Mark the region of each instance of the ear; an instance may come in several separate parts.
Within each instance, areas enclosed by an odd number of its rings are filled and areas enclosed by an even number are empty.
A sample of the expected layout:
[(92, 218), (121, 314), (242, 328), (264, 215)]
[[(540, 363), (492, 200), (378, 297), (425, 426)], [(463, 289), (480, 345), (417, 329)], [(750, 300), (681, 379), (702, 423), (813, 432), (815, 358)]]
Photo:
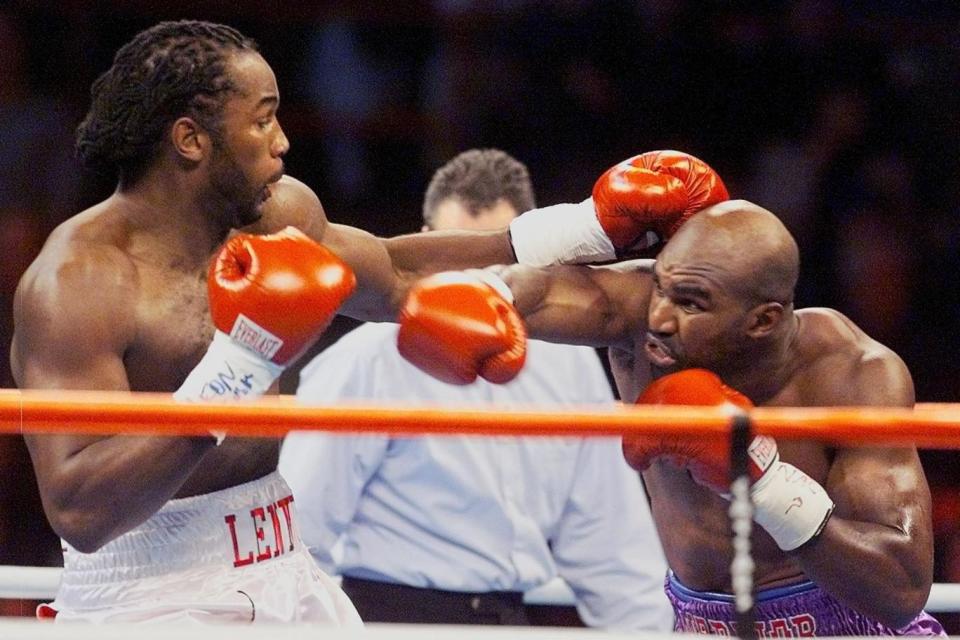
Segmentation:
[(190, 117), (181, 117), (176, 120), (171, 127), (170, 138), (174, 149), (179, 157), (195, 162), (201, 161), (210, 151), (212, 143), (210, 136)]
[(754, 338), (760, 338), (765, 337), (774, 331), (779, 325), (784, 316), (785, 311), (783, 305), (777, 302), (766, 302), (755, 307), (748, 313), (748, 322), (746, 332), (749, 337)]

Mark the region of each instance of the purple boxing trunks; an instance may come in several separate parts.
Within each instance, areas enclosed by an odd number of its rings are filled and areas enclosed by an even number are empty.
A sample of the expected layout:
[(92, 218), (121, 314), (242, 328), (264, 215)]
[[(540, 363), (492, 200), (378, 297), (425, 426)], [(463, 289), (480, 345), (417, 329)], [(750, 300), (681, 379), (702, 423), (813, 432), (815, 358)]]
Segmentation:
[[(892, 629), (861, 614), (838, 601), (810, 581), (793, 585), (761, 591), (756, 594), (755, 605), (757, 635), (762, 638), (830, 636), (869, 636), (886, 635), (909, 636), (946, 636), (941, 624), (926, 612), (922, 612), (910, 623), (899, 629)], [(735, 612), (732, 595), (697, 591), (684, 587), (670, 572), (665, 583), (665, 590), (675, 612), (675, 630), (679, 632), (705, 634), (735, 636)]]

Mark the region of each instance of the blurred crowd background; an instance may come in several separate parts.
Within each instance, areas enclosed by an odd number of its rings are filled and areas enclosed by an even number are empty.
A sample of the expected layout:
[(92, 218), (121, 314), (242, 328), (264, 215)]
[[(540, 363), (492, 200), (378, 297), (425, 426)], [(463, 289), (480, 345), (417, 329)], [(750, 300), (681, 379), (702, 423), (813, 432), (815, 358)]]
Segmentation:
[[(733, 196), (750, 199), (778, 213), (798, 239), (803, 260), (798, 306), (834, 306), (902, 355), (915, 376), (918, 401), (960, 402), (960, 9), (955, 2), (882, 0), (866, 3), (838, 0), (751, 3), (693, 0), (416, 0), (376, 3), (351, 1), (264, 3), (249, 0), (174, 2), (8, 0), (0, 5), (0, 374), (2, 387), (14, 387), (8, 364), (12, 298), (18, 278), (55, 225), (112, 192), (113, 180), (82, 172), (73, 156), (73, 132), (87, 108), (90, 83), (109, 66), (116, 49), (141, 29), (163, 19), (198, 18), (226, 22), (256, 39), (276, 72), (282, 96), (279, 118), (291, 142), (287, 172), (309, 184), (319, 195), (330, 219), (386, 236), (419, 230), (422, 193), (433, 170), (458, 152), (471, 147), (499, 146), (528, 164), (541, 204), (583, 199), (602, 170), (635, 153), (662, 148), (678, 148), (705, 159), (723, 176)], [(0, 564), (58, 565), (60, 546), (43, 519), (28, 458), (19, 437), (0, 437)], [(960, 455), (927, 451), (922, 458), (934, 491), (938, 581), (960, 581)], [(352, 325), (338, 320), (326, 340), (331, 340)], [(9, 605), (0, 613), (26, 610)]]

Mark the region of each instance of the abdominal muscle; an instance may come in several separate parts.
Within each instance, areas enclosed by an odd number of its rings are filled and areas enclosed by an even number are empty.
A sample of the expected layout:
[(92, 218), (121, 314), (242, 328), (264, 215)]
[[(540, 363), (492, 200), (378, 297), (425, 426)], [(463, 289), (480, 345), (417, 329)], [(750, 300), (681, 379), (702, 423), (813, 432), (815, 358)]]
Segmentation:
[[(650, 497), (652, 513), (670, 569), (682, 584), (694, 590), (731, 593), (732, 530), (728, 512), (729, 502), (710, 490), (695, 483), (687, 472), (666, 461), (657, 461), (642, 475)], [(804, 576), (799, 566), (780, 550), (769, 536), (754, 523), (751, 553), (755, 563), (754, 580), (757, 590), (804, 581)]]

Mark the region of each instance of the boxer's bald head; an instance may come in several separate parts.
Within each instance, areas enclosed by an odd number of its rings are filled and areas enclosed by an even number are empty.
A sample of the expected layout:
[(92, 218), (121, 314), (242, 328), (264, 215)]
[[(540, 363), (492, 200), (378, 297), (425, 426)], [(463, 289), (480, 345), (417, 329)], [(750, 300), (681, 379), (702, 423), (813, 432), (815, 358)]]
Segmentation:
[(799, 252), (793, 237), (779, 219), (771, 212), (745, 200), (730, 200), (710, 207), (691, 217), (669, 241), (658, 260), (667, 270), (674, 264), (688, 263), (708, 265), (726, 276), (727, 284), (748, 306), (770, 300), (786, 305), (792, 303), (799, 270)]

